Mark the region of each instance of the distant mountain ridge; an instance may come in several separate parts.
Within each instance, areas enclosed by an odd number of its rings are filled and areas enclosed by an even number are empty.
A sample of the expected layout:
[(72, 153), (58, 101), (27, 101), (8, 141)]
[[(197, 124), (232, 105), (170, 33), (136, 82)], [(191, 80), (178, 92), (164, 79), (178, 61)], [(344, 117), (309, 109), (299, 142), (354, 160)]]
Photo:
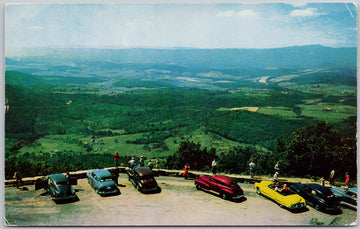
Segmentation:
[(295, 67), (299, 68), (322, 67), (335, 67), (356, 68), (357, 62), (357, 47), (341, 48), (334, 48), (317, 45), (309, 45), (307, 46), (296, 46), (283, 48), (265, 49), (189, 49), (185, 48), (177, 49), (143, 49), (141, 48), (127, 49), (35, 49), (31, 50), (33, 55), (21, 57), (6, 57), (6, 64), (16, 64), (19, 62), (29, 62), (37, 63), (58, 64), (64, 62), (77, 64), (82, 63), (97, 61), (116, 63), (153, 64), (167, 64), (195, 68), (208, 68), (209, 70), (224, 69), (239, 69), (254, 68), (258, 69), (273, 68), (288, 68)]

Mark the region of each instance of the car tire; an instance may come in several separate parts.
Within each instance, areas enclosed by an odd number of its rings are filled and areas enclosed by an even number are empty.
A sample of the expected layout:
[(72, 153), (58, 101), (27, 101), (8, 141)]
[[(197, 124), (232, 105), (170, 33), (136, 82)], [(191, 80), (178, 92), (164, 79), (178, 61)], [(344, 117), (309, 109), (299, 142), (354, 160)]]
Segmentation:
[(196, 188), (197, 190), (201, 190), (201, 186), (198, 184), (196, 184)]
[(140, 191), (141, 193), (141, 188), (138, 184), (136, 187), (137, 191)]
[(260, 189), (257, 187), (256, 189), (256, 193), (260, 195), (261, 195)]
[(221, 193), (221, 198), (225, 200), (228, 200), (228, 195), (225, 193)]
[(316, 205), (315, 203), (314, 208), (319, 211), (320, 209), (320, 207), (317, 203)]

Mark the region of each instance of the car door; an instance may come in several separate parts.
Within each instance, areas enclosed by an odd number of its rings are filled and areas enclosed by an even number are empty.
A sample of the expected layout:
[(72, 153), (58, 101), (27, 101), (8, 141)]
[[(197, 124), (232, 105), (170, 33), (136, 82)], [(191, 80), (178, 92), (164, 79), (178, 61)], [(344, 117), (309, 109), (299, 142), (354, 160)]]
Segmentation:
[(306, 196), (306, 198), (305, 198), (310, 204), (315, 205), (319, 202), (318, 201), (317, 192), (311, 188), (306, 186), (305, 188), (304, 186), (304, 192)]
[(306, 186), (300, 191), (300, 193), (304, 198), (306, 201), (306, 202), (311, 204), (312, 203), (312, 199), (313, 199), (311, 195), (311, 193), (312, 189)]
[(95, 173), (93, 172), (91, 172), (89, 182), (92, 187), (95, 188), (94, 184), (96, 177)]
[(94, 184), (93, 182), (94, 189), (98, 190), (100, 186), (100, 183), (101, 177), (97, 176), (95, 176), (93, 180)]
[(209, 183), (209, 189), (214, 191), (216, 192), (220, 192), (220, 186), (219, 182), (212, 178), (210, 178)]

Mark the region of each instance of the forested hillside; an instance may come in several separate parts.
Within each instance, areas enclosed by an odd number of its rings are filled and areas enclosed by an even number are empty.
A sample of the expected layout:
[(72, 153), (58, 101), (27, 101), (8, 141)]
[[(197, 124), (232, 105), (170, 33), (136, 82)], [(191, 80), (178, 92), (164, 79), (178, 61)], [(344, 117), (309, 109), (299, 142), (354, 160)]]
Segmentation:
[[(208, 170), (213, 156), (219, 158), (220, 170), (226, 172), (247, 173), (249, 160), (255, 160), (261, 174), (271, 174), (273, 165), (280, 159), (287, 175), (309, 175), (324, 176), (335, 167), (340, 172), (347, 170), (355, 176), (356, 168), (356, 90), (356, 49), (350, 48), (335, 49), (318, 46), (307, 46), (268, 50), (148, 50), (144, 49), (124, 50), (57, 50), (54, 57), (54, 50), (39, 50), (43, 55), (6, 58), (6, 82), (5, 147), (6, 177), (10, 177), (19, 167), (27, 175), (37, 175), (70, 170), (97, 168), (111, 166), (113, 152), (119, 151), (124, 166), (130, 157), (143, 155), (148, 159), (160, 158), (162, 167), (181, 169), (184, 161), (183, 150), (187, 148), (198, 157), (189, 158), (195, 169)], [(315, 142), (323, 142), (320, 149), (310, 148)], [(323, 159), (330, 162), (317, 167)], [(317, 133), (312, 132), (313, 125), (321, 132)], [(316, 140), (308, 143), (308, 134)], [(306, 145), (298, 146), (305, 141)], [(333, 137), (337, 139), (334, 145)]]

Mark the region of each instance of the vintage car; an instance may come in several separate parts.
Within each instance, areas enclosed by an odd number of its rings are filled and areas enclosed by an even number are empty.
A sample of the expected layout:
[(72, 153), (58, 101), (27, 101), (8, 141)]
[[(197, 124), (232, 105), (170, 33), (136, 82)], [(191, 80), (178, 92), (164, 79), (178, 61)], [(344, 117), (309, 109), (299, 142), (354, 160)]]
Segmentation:
[(325, 211), (334, 211), (338, 209), (339, 209), (339, 207), (340, 199), (338, 198), (332, 193), (330, 188), (317, 184), (313, 183), (307, 184), (296, 183), (292, 185), (291, 184), (290, 188), (292, 191), (298, 194), (304, 198), (309, 205), (313, 206), (316, 210)]
[(357, 210), (357, 187), (353, 187), (349, 189), (346, 189), (334, 187), (330, 189), (334, 194), (336, 196), (341, 199), (340, 205), (341, 204), (346, 206)]
[(154, 175), (152, 171), (149, 167), (136, 167), (133, 169), (128, 169), (127, 172), (130, 181), (138, 191), (145, 193), (151, 193), (149, 192), (157, 193), (161, 192), (161, 188), (158, 185), (154, 177)]
[(91, 186), (96, 192), (97, 193), (103, 196), (104, 195), (115, 195), (120, 194), (120, 191), (116, 185), (115, 181), (114, 181), (111, 173), (107, 170), (102, 169), (98, 169), (87, 173), (87, 176), (88, 182)]
[(54, 174), (47, 176), (45, 179), (47, 183), (47, 184), (44, 188), (49, 192), (51, 196), (54, 201), (67, 200), (69, 199), (78, 200), (78, 198), (75, 192), (75, 190), (71, 185), (68, 178), (65, 175), (61, 174)]
[(277, 190), (277, 186), (283, 185), (279, 183), (279, 184), (275, 185), (273, 181), (262, 181), (260, 182), (256, 182), (255, 184), (255, 188), (257, 193), (265, 196), (277, 203), (282, 207), (286, 208), (290, 210), (305, 208), (306, 206), (306, 201), (299, 195), (294, 193), (289, 190)]
[(243, 191), (234, 179), (231, 178), (223, 175), (215, 175), (213, 176), (199, 176), (199, 178), (195, 179), (195, 185), (198, 190), (204, 189), (215, 193), (220, 195), (224, 200), (230, 199), (234, 200), (243, 198), (244, 197), (244, 193)]

